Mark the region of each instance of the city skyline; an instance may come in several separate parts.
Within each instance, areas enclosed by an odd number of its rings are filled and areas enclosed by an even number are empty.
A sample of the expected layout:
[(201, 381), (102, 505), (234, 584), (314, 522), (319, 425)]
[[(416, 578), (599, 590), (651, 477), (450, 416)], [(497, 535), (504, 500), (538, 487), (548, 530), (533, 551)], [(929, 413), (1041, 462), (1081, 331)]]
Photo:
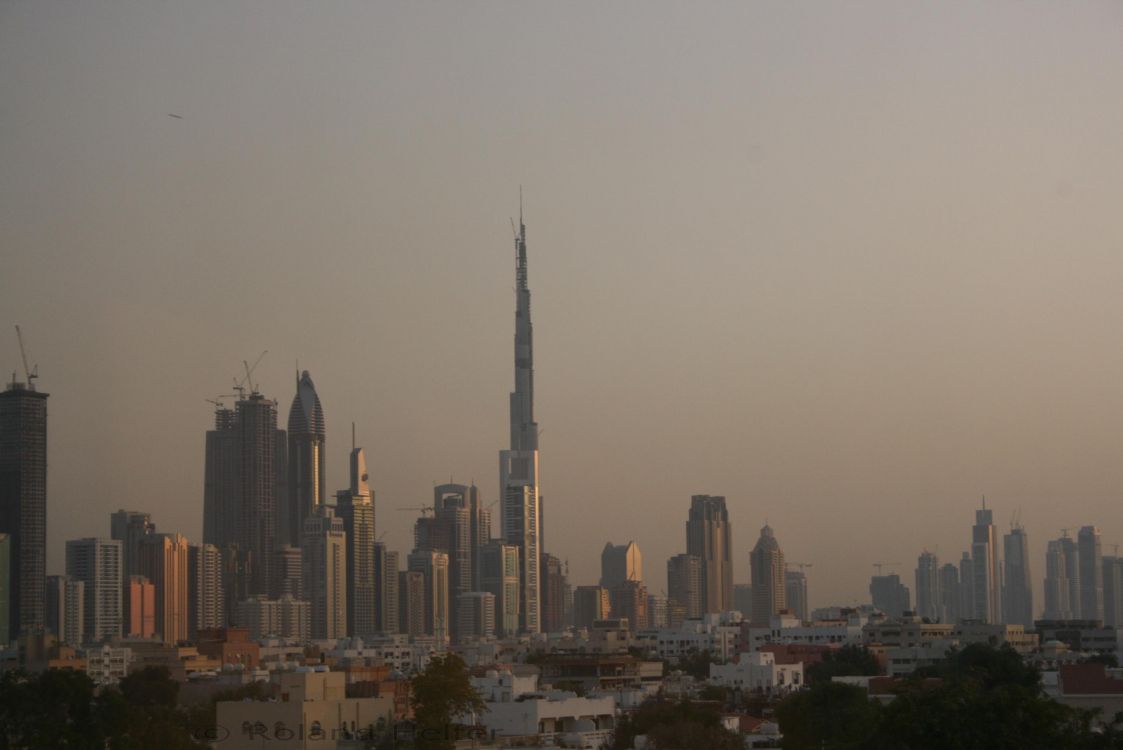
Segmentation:
[[(494, 450), (507, 443), (510, 374), (509, 217), (522, 182), (534, 239), (537, 402), (549, 552), (570, 563), (572, 585), (594, 584), (604, 543), (632, 539), (644, 550), (652, 591), (667, 558), (683, 552), (682, 526), (692, 494), (726, 496), (733, 535), (733, 583), (747, 583), (753, 530), (772, 525), (789, 559), (807, 561), (811, 606), (864, 600), (874, 561), (901, 561), (893, 572), (911, 584), (915, 557), (925, 548), (951, 563), (971, 547), (970, 520), (985, 492), (998, 539), (1019, 509), (1029, 542), (1035, 609), (1042, 609), (1045, 547), (1065, 527), (1098, 526), (1105, 552), (1123, 537), (1123, 470), (1115, 459), (1123, 422), (1123, 359), (1111, 322), (1123, 319), (1115, 210), (1123, 164), (1113, 139), (1123, 115), (1112, 94), (1123, 66), (1113, 35), (1118, 9), (950, 9), (937, 21), (916, 10), (722, 8), (709, 17), (663, 6), (636, 20), (611, 9), (586, 28), (561, 10), (538, 10), (574, 35), (564, 46), (535, 15), (484, 5), (476, 17), (427, 15), (425, 9), (349, 9), (338, 16), (278, 15), (277, 33), (308, 32), (294, 52), (252, 43), (255, 19), (244, 10), (198, 9), (218, 30), (183, 20), (173, 8), (132, 15), (86, 8), (62, 25), (57, 11), (14, 3), (0, 11), (1, 98), (19, 112), (0, 140), (1, 240), (0, 321), (21, 324), (50, 400), (47, 574), (63, 574), (66, 540), (109, 536), (108, 515), (121, 507), (150, 513), (159, 529), (202, 541), (203, 437), (215, 416), (204, 400), (228, 392), (244, 361), (270, 350), (254, 374), (265, 397), (288, 405), (294, 361), (313, 373), (327, 417), (326, 494), (346, 487), (350, 422), (364, 445), (387, 544), (406, 559), (413, 516), (392, 508), (427, 503), (434, 484), (476, 482), (485, 506), (499, 497)], [(700, 48), (672, 66), (654, 39)], [(21, 367), (12, 334), (0, 346), (0, 366)], [(871, 525), (898, 530), (868, 550)], [(521, 65), (487, 56), (510, 42)], [(394, 54), (412, 74), (395, 73), (379, 55)]]

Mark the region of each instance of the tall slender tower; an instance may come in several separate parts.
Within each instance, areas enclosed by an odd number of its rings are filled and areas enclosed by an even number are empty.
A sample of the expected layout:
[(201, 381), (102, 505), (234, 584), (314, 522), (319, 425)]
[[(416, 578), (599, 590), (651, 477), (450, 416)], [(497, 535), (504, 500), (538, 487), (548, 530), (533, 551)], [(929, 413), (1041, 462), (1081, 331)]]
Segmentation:
[(304, 522), (314, 509), (327, 500), (325, 474), (325, 422), (322, 406), (309, 373), (306, 369), (297, 377), (296, 390), (288, 418), (289, 474), (285, 510), (278, 515), (279, 535), (284, 544), (299, 545)]
[(515, 376), (515, 389), (510, 395), (510, 448), (500, 452), (500, 479), (502, 530), (504, 541), (519, 548), (520, 606), (520, 628), (523, 632), (540, 633), (540, 540), (542, 531), (539, 504), (538, 453), (538, 426), (534, 419), (533, 368), (533, 352), (530, 295), (528, 284), (526, 229), (520, 206), (519, 232), (515, 239), (516, 263), (516, 322), (514, 342)]
[(1004, 536), (1004, 580), (1002, 589), (1003, 595), (1003, 622), (1010, 624), (1022, 624), (1027, 630), (1033, 627), (1033, 618), (1034, 614), (1030, 566), (1028, 538), (1021, 524), (1015, 524), (1009, 533)]
[(783, 553), (770, 526), (766, 525), (761, 529), (759, 538), (750, 556), (752, 583), (752, 624), (768, 627), (771, 617), (786, 607), (785, 565)]
[(924, 549), (918, 560), (915, 573), (916, 587), (916, 614), (923, 618), (928, 618), (935, 623), (941, 621), (941, 600), (939, 564), (938, 556)]
[(686, 528), (687, 554), (697, 556), (701, 561), (702, 584), (701, 599), (702, 611), (706, 613), (718, 613), (732, 609), (733, 603), (731, 527), (724, 496), (693, 495)]
[(986, 509), (984, 497), (982, 509), (976, 511), (976, 522), (972, 529), (973, 611), (975, 618), (987, 623), (1001, 623), (1001, 592), (999, 587), (997, 538), (991, 510)]
[(48, 394), (36, 391), (31, 380), (36, 375), (30, 372), (27, 384), (13, 381), (0, 395), (0, 533), (9, 534), (10, 600), (8, 634), (13, 639), (23, 633), (42, 631), (45, 625), (46, 565), (47, 398)]
[(1102, 564), (1100, 533), (1096, 526), (1084, 526), (1078, 532), (1077, 545), (1079, 572), (1079, 612), (1082, 620), (1104, 620)]

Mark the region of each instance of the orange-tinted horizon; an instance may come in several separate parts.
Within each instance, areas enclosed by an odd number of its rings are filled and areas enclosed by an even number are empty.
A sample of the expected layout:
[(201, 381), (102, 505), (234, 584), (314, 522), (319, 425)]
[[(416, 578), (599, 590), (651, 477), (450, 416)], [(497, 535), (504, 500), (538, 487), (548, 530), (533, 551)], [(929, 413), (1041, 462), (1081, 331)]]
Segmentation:
[(985, 493), (1001, 535), (1017, 510), (1030, 538), (1036, 610), (1040, 612), (1045, 542), (1065, 527), (1100, 526), (1106, 555), (1123, 536), (1123, 345), (1123, 226), (1118, 219), (1123, 190), (1123, 8), (1117, 4), (994, 3), (979, 7), (910, 3), (552, 4), (6, 3), (0, 9), (0, 368), (20, 368), (12, 324), (20, 323), (49, 399), (48, 572), (62, 572), (65, 539), (109, 533), (109, 512), (121, 507), (151, 511), (159, 528), (200, 539), (204, 433), (213, 418), (206, 399), (229, 392), (243, 361), (270, 350), (254, 375), (286, 421), (296, 360), (313, 375), (328, 421), (328, 490), (344, 486), (352, 420), (368, 456), (381, 529), (392, 548), (406, 550), (416, 507), (451, 475), (494, 499), (513, 377), (514, 279), (509, 221), (525, 185), (547, 550), (569, 561), (574, 584), (596, 582), (603, 543), (637, 541), (651, 591), (665, 588), (665, 558), (683, 550), (690, 495), (725, 494), (733, 526), (735, 582), (748, 582), (748, 554), (767, 518), (789, 560), (807, 562), (812, 606), (866, 601), (873, 562), (892, 561), (911, 589), (916, 557), (925, 548), (954, 563), (968, 546), (974, 510)]

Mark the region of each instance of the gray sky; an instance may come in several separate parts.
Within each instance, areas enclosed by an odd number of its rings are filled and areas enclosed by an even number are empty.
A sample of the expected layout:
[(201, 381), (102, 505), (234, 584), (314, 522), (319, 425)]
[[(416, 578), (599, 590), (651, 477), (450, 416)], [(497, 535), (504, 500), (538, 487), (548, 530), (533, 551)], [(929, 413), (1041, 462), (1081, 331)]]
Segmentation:
[(733, 523), (736, 581), (747, 581), (749, 551), (767, 519), (790, 560), (808, 562), (812, 605), (865, 600), (873, 561), (897, 562), (911, 589), (916, 557), (925, 546), (954, 561), (969, 543), (973, 511), (984, 492), (1002, 532), (1019, 509), (1032, 544), (1038, 610), (1045, 541), (1067, 526), (1100, 525), (1107, 554), (1123, 536), (1123, 353), (1123, 223), (1123, 7), (1116, 3), (590, 3), (6, 2), (0, 5), (0, 260), (0, 365), (9, 372), (19, 364), (12, 323), (20, 323), (50, 399), (49, 570), (61, 571), (65, 538), (108, 533), (108, 513), (121, 506), (152, 511), (160, 529), (201, 535), (203, 435), (213, 416), (205, 399), (227, 392), (243, 361), (269, 350), (256, 375), (287, 419), (296, 360), (314, 376), (328, 420), (328, 488), (343, 487), (352, 419), (368, 455), (387, 542), (406, 550), (414, 514), (393, 509), (428, 501), (434, 481), (474, 479), (493, 500), (513, 378), (513, 262), (510, 224), (521, 182), (526, 188), (547, 546), (570, 563), (574, 583), (594, 582), (604, 541), (638, 541), (651, 590), (665, 587), (665, 557), (682, 550), (690, 494), (726, 494)]

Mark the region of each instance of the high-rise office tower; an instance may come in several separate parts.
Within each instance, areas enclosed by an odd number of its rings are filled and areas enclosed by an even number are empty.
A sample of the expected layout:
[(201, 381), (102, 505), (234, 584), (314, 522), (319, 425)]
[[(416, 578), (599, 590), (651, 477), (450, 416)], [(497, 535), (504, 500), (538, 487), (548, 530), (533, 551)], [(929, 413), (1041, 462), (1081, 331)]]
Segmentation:
[(753, 603), (752, 623), (762, 626), (767, 626), (773, 616), (786, 607), (785, 568), (783, 553), (770, 526), (766, 525), (761, 529), (759, 538), (750, 555)]
[(469, 642), (475, 639), (492, 638), (495, 634), (495, 596), (489, 592), (472, 591), (460, 594), (457, 610), (460, 621), (457, 628), (461, 642)]
[(661, 629), (669, 627), (668, 620), (668, 601), (666, 596), (655, 594), (649, 594), (647, 604), (647, 613), (648, 627)]
[[(157, 531), (149, 513), (121, 509), (111, 514), (111, 538), (122, 542), (122, 571), (123, 583), (127, 586), (130, 577), (134, 575), (143, 575), (139, 565), (140, 543), (147, 536)], [(123, 622), (127, 624), (131, 621), (130, 607), (132, 599), (127, 595), (123, 595)]]
[(84, 623), (84, 583), (66, 575), (47, 576), (46, 583), (47, 598), (45, 606), (47, 630), (54, 633), (60, 641), (76, 647), (81, 646)]
[(346, 492), (337, 496), (337, 513), (342, 520), (347, 537), (347, 564), (346, 569), (347, 591), (347, 615), (348, 631), (350, 635), (367, 639), (379, 632), (376, 620), (375, 538), (373, 505), (369, 496), (356, 495)]
[(157, 607), (156, 588), (154, 584), (148, 577), (140, 574), (129, 576), (124, 586), (123, 595), (124, 600), (128, 602), (127, 609), (130, 615), (125, 619), (123, 629), (127, 637), (132, 638), (148, 639), (153, 638), (157, 635)]
[(0, 533), (0, 644), (8, 644), (10, 640), (10, 588), (11, 584), (10, 575), (11, 541), (11, 535), (6, 533)]
[(1080, 529), (1077, 536), (1078, 561), (1080, 578), (1079, 594), (1080, 618), (1086, 620), (1104, 620), (1103, 600), (1102, 557), (1099, 529), (1094, 526), (1085, 526)]
[(268, 594), (273, 581), (274, 553), (282, 545), (278, 543), (278, 505), (285, 507), (287, 476), (287, 444), (285, 432), (277, 429), (277, 404), (254, 390), (250, 395), (238, 400), (234, 410), (218, 407), (215, 412), (215, 429), (208, 432), (206, 438), (204, 503), (204, 543), (212, 544), (223, 551), (224, 567), (241, 569), (246, 577), (244, 581), (223, 579), (227, 595), (235, 601), (259, 594)]
[(702, 582), (702, 559), (696, 555), (688, 554), (680, 554), (667, 559), (667, 593), (670, 601), (683, 605), (686, 618), (701, 618), (703, 601)]
[[(422, 620), (424, 634), (433, 636), (438, 648), (442, 648), (448, 644), (450, 627), (449, 614), (448, 555), (443, 552), (427, 550), (414, 550), (407, 558), (407, 565), (410, 572), (420, 573), (423, 577), (424, 595)], [(411, 621), (414, 615), (411, 611), (410, 615)]]
[(504, 637), (517, 634), (520, 626), (519, 608), (520, 600), (520, 590), (519, 569), (520, 553), (516, 546), (506, 544), (498, 540), (493, 540), (481, 549), (481, 590), (492, 593), (495, 597), (496, 630), (498, 635)]
[(399, 602), (398, 608), (399, 618), (399, 632), (410, 637), (426, 636), (426, 577), (421, 571), (411, 570), (404, 570), (399, 572), (399, 580), (398, 584)]
[(959, 564), (960, 597), (959, 604), (959, 619), (975, 620), (975, 604), (974, 587), (975, 583), (974, 564), (970, 552), (964, 552)]
[(347, 537), (342, 519), (336, 516), (332, 506), (321, 504), (304, 520), (304, 534), (302, 548), (303, 592), (311, 607), (311, 629), (313, 639), (333, 639), (347, 637)]
[(1117, 628), (1123, 626), (1123, 558), (1112, 556), (1102, 556), (1102, 577), (1104, 608), (1104, 627)]
[(643, 581), (642, 556), (638, 546), (633, 540), (623, 545), (614, 545), (610, 542), (606, 544), (602, 552), (601, 561), (601, 574), (600, 585), (607, 588), (611, 589), (627, 581)]
[(451, 635), (456, 638), (459, 619), (456, 609), (459, 605), (460, 596), (474, 590), (474, 583), (478, 578), (475, 567), (479, 555), (480, 507), (477, 487), (449, 483), (434, 487), (434, 517), (420, 519), (416, 534), (416, 549), (430, 549), (446, 553), (449, 558), (449, 586)]
[(325, 420), (320, 400), (307, 370), (297, 376), (296, 390), (288, 416), (288, 481), (285, 509), (278, 514), (279, 538), (286, 544), (298, 545), (305, 520), (319, 505), (327, 501), (325, 473)]
[(916, 614), (933, 622), (941, 621), (941, 601), (939, 561), (936, 555), (926, 550), (919, 556), (915, 573), (916, 589)]
[(542, 532), (539, 501), (538, 444), (539, 431), (534, 416), (533, 334), (531, 319), (531, 298), (528, 283), (526, 228), (520, 211), (519, 233), (515, 240), (516, 268), (516, 323), (514, 340), (515, 388), (510, 395), (510, 448), (500, 452), (501, 521), (503, 540), (519, 549), (520, 597), (520, 630), (529, 633), (540, 633), (540, 561)]
[(275, 559), (274, 570), (274, 583), (271, 589), (271, 598), (278, 599), (287, 594), (298, 600), (304, 600), (302, 551), (300, 547), (287, 545), (279, 548), (274, 554)]
[(1003, 537), (1004, 555), (1003, 605), (1003, 622), (1010, 624), (1021, 624), (1028, 630), (1033, 628), (1034, 614), (1028, 538), (1022, 526), (1016, 525)]
[(595, 621), (607, 619), (611, 614), (611, 603), (608, 589), (601, 586), (577, 586), (574, 592), (574, 627), (578, 629), (590, 629)]
[(973, 580), (972, 593), (974, 598), (973, 605), (973, 617), (987, 623), (1001, 623), (1001, 599), (999, 585), (997, 538), (991, 510), (986, 509), (984, 498), (982, 509), (976, 511), (976, 522), (972, 529), (972, 566)]
[(802, 570), (796, 571), (788, 570), (785, 574), (785, 601), (787, 608), (804, 623), (809, 620), (810, 612), (808, 601), (808, 588), (806, 575)]
[(223, 568), (221, 554), (216, 546), (210, 544), (188, 545), (188, 617), (189, 637), (193, 639), (199, 630), (205, 629), (222, 628), (226, 625), (225, 600), (222, 582)]
[(940, 569), (940, 622), (956, 624), (960, 617), (960, 607), (961, 599), (959, 569), (952, 563), (946, 563)]
[(138, 550), (138, 565), (140, 574), (145, 576), (155, 585), (156, 607), (156, 632), (165, 643), (174, 644), (187, 639), (189, 634), (189, 610), (188, 541), (180, 534), (151, 534), (143, 537)]
[(647, 607), (648, 601), (648, 592), (642, 581), (632, 580), (625, 580), (609, 590), (612, 616), (615, 619), (624, 619), (628, 621), (630, 630), (634, 632), (649, 627)]
[(910, 611), (910, 593), (897, 574), (871, 576), (870, 588), (871, 599), (874, 607), (881, 610), (888, 616), (892, 618), (901, 618), (906, 611)]
[(399, 573), (399, 552), (388, 550), (385, 544), (376, 541), (374, 558), (376, 587), (375, 596), (376, 620), (378, 631), (384, 634), (399, 633), (399, 595), (398, 591)]
[(98, 538), (84, 538), (66, 541), (66, 574), (84, 584), (84, 616), (83, 639), (85, 643), (100, 643), (122, 636), (122, 560), (121, 541)]
[(696, 556), (701, 560), (702, 570), (701, 606), (705, 613), (719, 613), (732, 608), (732, 553), (731, 528), (724, 496), (694, 495), (692, 499), (686, 529), (687, 554)]
[(111, 538), (122, 542), (123, 566), (123, 573), (126, 577), (131, 575), (140, 574), (138, 557), (140, 543), (147, 536), (156, 532), (156, 527), (149, 513), (122, 509), (111, 514)]
[(554, 555), (543, 553), (541, 557), (541, 568), (540, 572), (541, 588), (541, 620), (543, 632), (556, 633), (564, 630), (566, 618), (566, 610), (567, 590), (569, 586), (562, 561)]
[(1044, 620), (1066, 620), (1075, 619), (1070, 598), (1070, 588), (1067, 564), (1066, 543), (1071, 544), (1071, 539), (1064, 538), (1047, 542), (1044, 588), (1045, 605)]
[(376, 539), (374, 498), (369, 486), (364, 452), (362, 448), (354, 447), (351, 453), (351, 484), (348, 490), (337, 493), (337, 513), (343, 521), (348, 543), (347, 566), (347, 615), (348, 631), (351, 636), (369, 639), (380, 631), (377, 619), (377, 587), (375, 564), (375, 543)]
[(0, 533), (9, 534), (8, 634), (12, 640), (23, 634), (42, 631), (45, 624), (46, 564), (47, 394), (35, 390), (33, 383), (19, 383), (13, 380), (0, 394)]

